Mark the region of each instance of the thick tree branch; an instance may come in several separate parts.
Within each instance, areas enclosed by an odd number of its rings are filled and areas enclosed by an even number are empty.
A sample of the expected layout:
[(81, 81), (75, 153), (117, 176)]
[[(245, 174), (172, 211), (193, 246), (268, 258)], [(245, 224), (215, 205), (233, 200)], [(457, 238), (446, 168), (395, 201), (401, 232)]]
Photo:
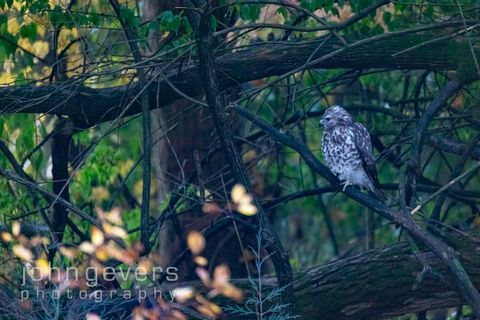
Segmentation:
[[(214, 60), (219, 84), (221, 90), (246, 82), (271, 76), (280, 75), (305, 66), (306, 61), (317, 61), (308, 65), (308, 68), (354, 68), (419, 69), (456, 70), (465, 60), (471, 54), (466, 41), (451, 38), (394, 56), (394, 54), (438, 37), (437, 32), (421, 29), (417, 31), (390, 33), (378, 38), (355, 39), (344, 37), (351, 45), (347, 48), (335, 37), (320, 37), (314, 41), (293, 41), (277, 43), (259, 43), (246, 49), (225, 53)], [(49, 113), (70, 116), (78, 123), (89, 126), (123, 116), (141, 113), (143, 102), (134, 100), (144, 88), (141, 84), (101, 89), (94, 89), (81, 86), (76, 82), (39, 86), (35, 85), (7, 87), (0, 88), (0, 113)], [(149, 97), (159, 101), (149, 107), (161, 107), (183, 98), (171, 85), (188, 96), (195, 96), (201, 93), (202, 83), (198, 70), (198, 64), (184, 67), (172, 66), (171, 70), (165, 73), (168, 80), (151, 81)], [(436, 27), (445, 29), (459, 24), (451, 23), (443, 23)]]
[[(436, 148), (440, 149), (445, 152), (453, 153), (461, 156), (468, 150), (468, 146), (458, 141), (447, 139), (438, 135), (431, 135), (426, 138), (426, 142), (432, 146)], [(472, 151), (470, 155), (471, 159), (476, 160), (480, 160), (480, 147), (475, 147)]]
[[(464, 304), (464, 300), (456, 291), (451, 279), (441, 261), (430, 251), (413, 254), (408, 243), (397, 244), (331, 263), (295, 274), (294, 286), (295, 290), (295, 312), (303, 319), (323, 319), (327, 320), (358, 319), (378, 319), (387, 318), (444, 307), (452, 307)], [(480, 285), (480, 256), (476, 250), (478, 244), (473, 240), (453, 234), (446, 239), (457, 250), (461, 252), (462, 260), (477, 286)]]

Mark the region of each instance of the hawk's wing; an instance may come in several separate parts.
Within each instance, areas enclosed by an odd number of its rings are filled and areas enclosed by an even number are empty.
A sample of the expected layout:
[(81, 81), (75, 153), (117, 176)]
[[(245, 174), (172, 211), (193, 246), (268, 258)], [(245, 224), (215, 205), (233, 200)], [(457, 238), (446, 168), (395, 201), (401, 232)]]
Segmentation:
[(367, 173), (376, 188), (379, 184), (375, 163), (372, 153), (372, 146), (370, 136), (368, 131), (361, 123), (354, 122), (353, 126), (355, 145), (359, 153), (362, 160), (362, 164), (365, 171)]

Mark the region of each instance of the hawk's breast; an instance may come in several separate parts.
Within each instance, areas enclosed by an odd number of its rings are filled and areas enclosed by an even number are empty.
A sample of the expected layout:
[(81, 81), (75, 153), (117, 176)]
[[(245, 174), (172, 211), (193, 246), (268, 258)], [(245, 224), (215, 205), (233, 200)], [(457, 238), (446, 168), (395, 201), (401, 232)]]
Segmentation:
[(362, 163), (360, 155), (355, 146), (354, 133), (351, 129), (346, 126), (337, 126), (337, 127), (324, 131), (322, 142), (322, 149), (326, 164), (332, 172), (338, 175), (341, 180), (346, 180), (352, 173), (352, 171), (356, 171), (361, 167)]

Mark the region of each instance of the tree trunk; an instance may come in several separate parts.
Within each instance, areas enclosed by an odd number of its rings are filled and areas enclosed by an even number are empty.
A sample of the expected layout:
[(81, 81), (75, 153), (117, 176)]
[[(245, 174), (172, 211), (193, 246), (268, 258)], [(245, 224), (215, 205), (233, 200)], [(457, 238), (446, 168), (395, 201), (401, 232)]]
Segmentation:
[[(154, 143), (158, 141), (153, 149), (157, 186), (157, 200), (159, 204), (165, 199), (165, 195), (175, 190), (184, 183), (188, 187), (187, 179), (194, 173), (197, 177), (191, 181), (193, 185), (205, 187), (209, 191), (213, 191), (223, 195), (225, 188), (229, 190), (230, 175), (227, 170), (221, 171), (228, 166), (225, 156), (221, 153), (214, 154), (204, 166), (197, 161), (206, 157), (211, 149), (215, 147), (216, 136), (214, 132), (215, 128), (207, 109), (195, 106), (188, 99), (179, 99), (160, 109), (154, 110), (152, 132)], [(214, 221), (215, 217), (206, 215), (202, 210), (202, 206), (198, 205), (189, 211), (175, 217), (175, 221), (167, 220), (163, 224), (161, 229), (154, 231), (159, 233), (158, 240), (158, 251), (162, 259), (163, 266), (169, 266), (183, 249), (182, 244), (190, 231), (204, 229)], [(232, 225), (208, 240), (204, 254), (213, 266), (219, 264), (226, 263), (232, 268), (232, 274), (241, 277), (246, 275), (244, 263), (241, 263), (241, 250)], [(175, 1), (146, 0), (144, 14), (145, 20), (152, 20), (166, 10), (173, 10), (179, 4)], [(185, 280), (191, 279), (190, 275), (195, 277), (194, 266), (187, 261), (179, 268), (179, 278)], [(150, 51), (154, 52), (159, 49), (161, 34), (155, 32), (149, 42)], [(194, 205), (195, 201), (187, 201), (187, 207)], [(195, 99), (202, 100), (202, 95), (198, 94)], [(158, 103), (162, 103), (164, 97), (160, 97)], [(222, 178), (226, 185), (222, 185)], [(201, 172), (200, 176), (197, 171)]]

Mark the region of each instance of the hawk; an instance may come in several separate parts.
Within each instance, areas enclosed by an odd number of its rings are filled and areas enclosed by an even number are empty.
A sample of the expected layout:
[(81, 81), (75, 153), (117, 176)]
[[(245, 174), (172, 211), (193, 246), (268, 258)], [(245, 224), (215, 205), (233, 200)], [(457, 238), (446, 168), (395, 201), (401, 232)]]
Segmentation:
[(369, 133), (363, 125), (354, 121), (352, 117), (346, 110), (339, 106), (332, 106), (326, 110), (320, 122), (324, 129), (322, 140), (322, 150), (327, 167), (344, 183), (343, 192), (348, 185), (355, 185), (366, 189), (374, 194), (380, 199), (385, 200), (385, 193), (377, 188), (379, 184), (375, 165), (375, 161), (372, 155), (372, 147)]

